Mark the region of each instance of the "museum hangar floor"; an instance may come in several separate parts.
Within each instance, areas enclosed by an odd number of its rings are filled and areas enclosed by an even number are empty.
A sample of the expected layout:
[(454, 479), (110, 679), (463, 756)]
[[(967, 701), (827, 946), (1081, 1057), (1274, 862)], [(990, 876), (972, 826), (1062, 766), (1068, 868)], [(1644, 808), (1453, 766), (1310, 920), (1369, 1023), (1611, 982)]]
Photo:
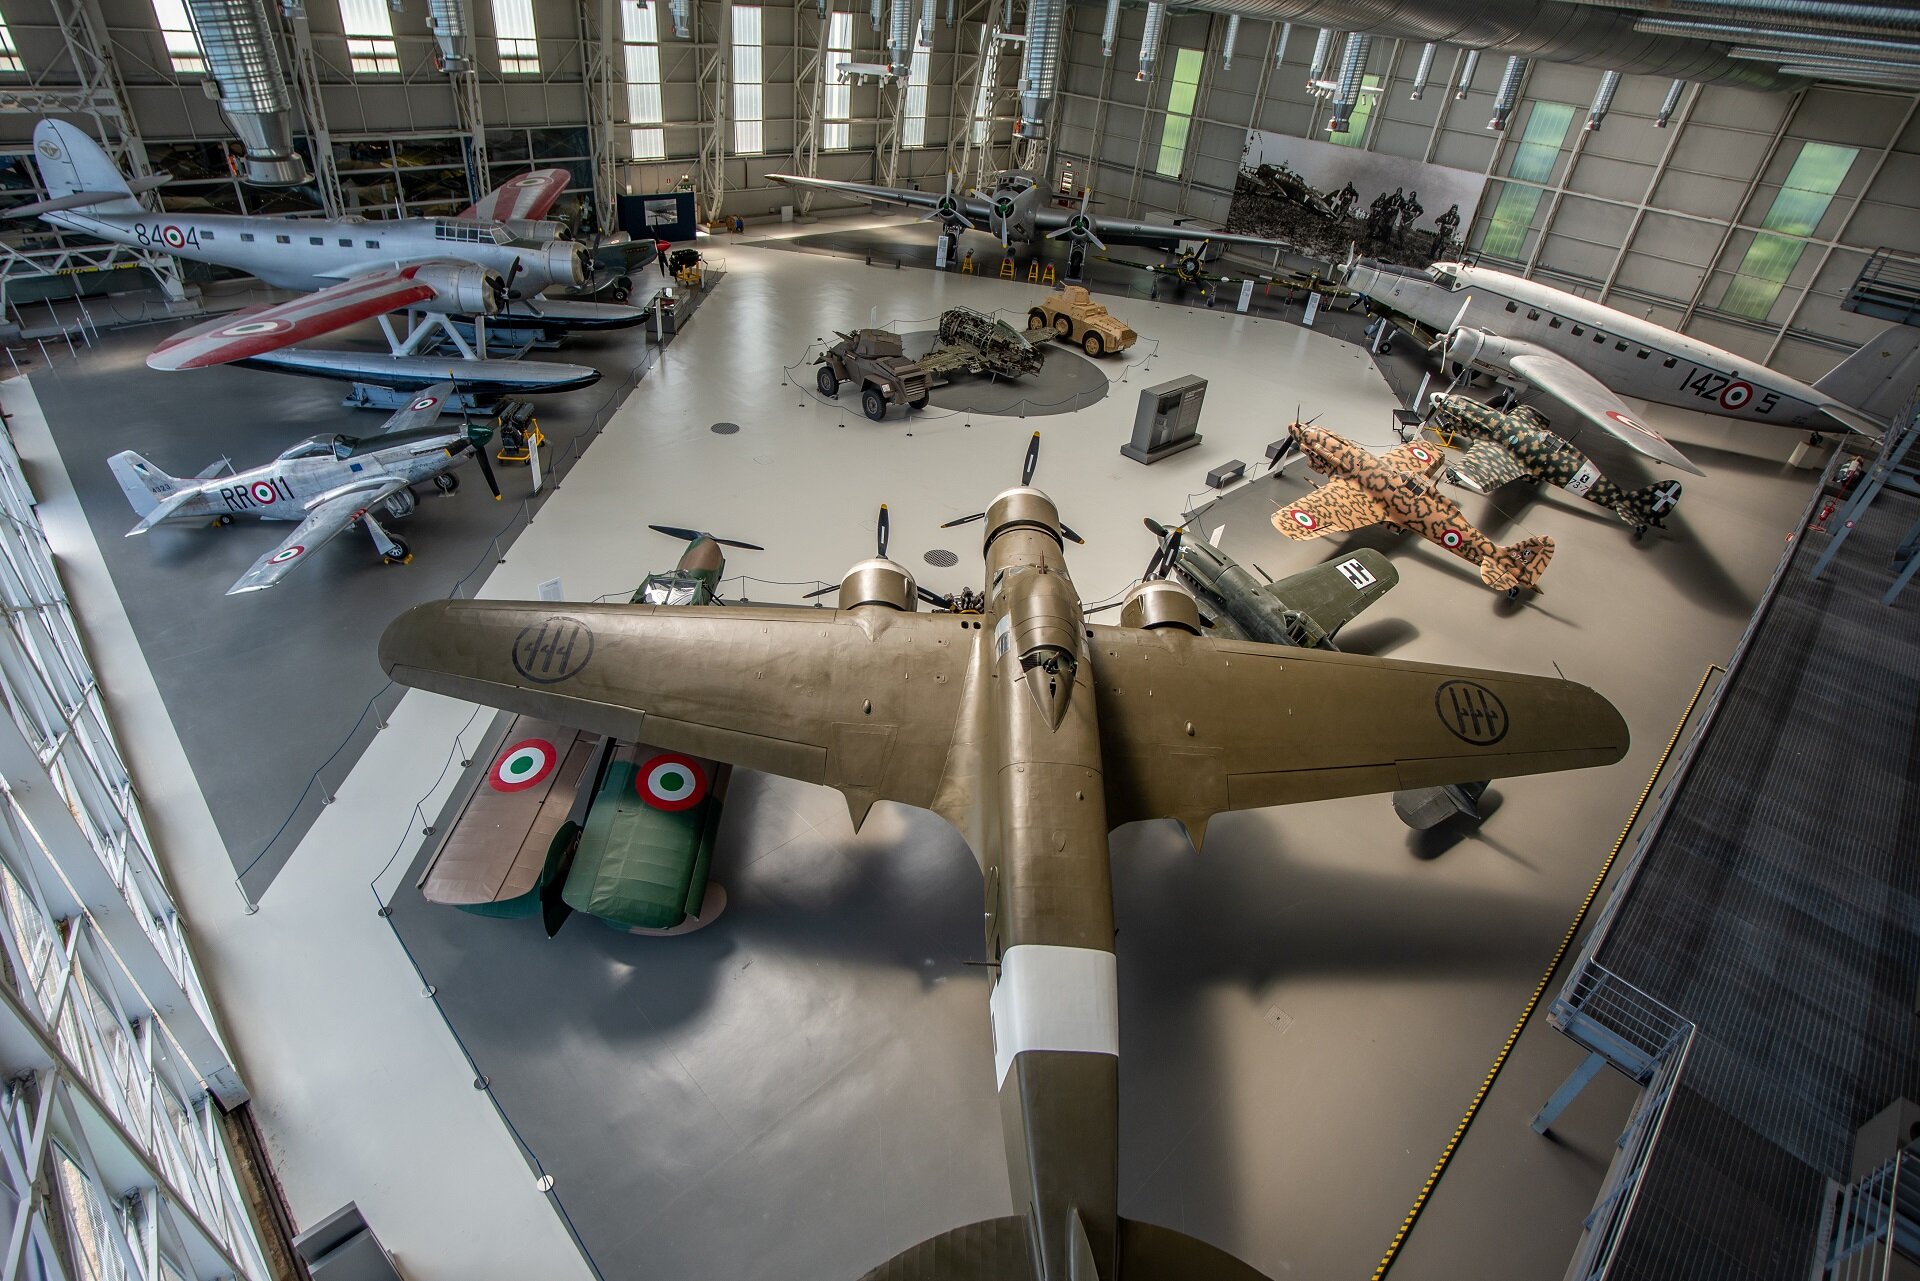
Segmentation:
[[(408, 694), (250, 914), (167, 705), (137, 644), (62, 464), (26, 397), (9, 404), (117, 715), (290, 1201), (304, 1221), (354, 1199), (412, 1276), (587, 1276), (567, 1227), (608, 1277), (853, 1277), (922, 1237), (1009, 1209), (979, 955), (979, 871), (956, 834), (930, 814), (882, 805), (856, 837), (835, 793), (761, 775), (737, 780), (715, 868), (731, 906), (705, 931), (679, 938), (630, 938), (578, 921), (550, 943), (532, 921), (488, 921), (425, 905), (413, 889), (421, 842), (491, 718), (438, 697)], [(1122, 828), (1113, 839), (1122, 1000), (1122, 1213), (1202, 1236), (1276, 1278), (1370, 1275), (1556, 950), (1707, 667), (1728, 657), (1814, 480), (1781, 464), (1796, 436), (1655, 408), (1647, 417), (1703, 465), (1669, 530), (1640, 543), (1603, 511), (1559, 493), (1459, 499), (1495, 539), (1551, 533), (1560, 547), (1539, 601), (1509, 605), (1436, 547), (1375, 532), (1295, 546), (1267, 526), (1274, 505), (1306, 487), (1301, 470), (1236, 486), (1195, 522), (1276, 578), (1360, 543), (1390, 552), (1403, 581), (1341, 640), (1359, 652), (1563, 675), (1593, 685), (1619, 705), (1635, 735), (1628, 759), (1607, 769), (1502, 782), (1483, 829), (1438, 840), (1408, 832), (1381, 796), (1220, 817), (1197, 858), (1171, 822)], [(1363, 349), (1297, 325), (1130, 299), (1113, 305), (1143, 336), (1097, 404), (1048, 417), (942, 411), (876, 424), (812, 392), (813, 343), (870, 321), (914, 331), (956, 302), (1023, 316), (1035, 287), (720, 241), (707, 248), (725, 276), (492, 575), (481, 594), (522, 598), (557, 576), (569, 600), (625, 591), (677, 553), (645, 523), (687, 524), (767, 546), (731, 560), (755, 599), (788, 600), (871, 553), (877, 505), (889, 504), (894, 555), (937, 591), (975, 584), (974, 532), (938, 529), (1014, 482), (1029, 433), (1043, 432), (1038, 483), (1088, 541), (1067, 559), (1089, 604), (1117, 597), (1153, 550), (1139, 518), (1176, 519), (1207, 497), (1202, 477), (1230, 457), (1256, 462), (1295, 410), (1381, 449), (1397, 399)], [(1394, 1276), (1536, 1278), (1564, 1269), (1631, 1098), (1624, 1082), (1590, 1089), (1545, 1140), (1525, 1123), (1582, 1054), (1534, 1019), (1481, 1113)], [(1121, 458), (1139, 388), (1187, 373), (1209, 379), (1200, 447), (1148, 469)], [(232, 371), (195, 396), (266, 399), (279, 381)], [(196, 619), (217, 659), (221, 616)], [(317, 762), (295, 751), (284, 770), (302, 778)]]

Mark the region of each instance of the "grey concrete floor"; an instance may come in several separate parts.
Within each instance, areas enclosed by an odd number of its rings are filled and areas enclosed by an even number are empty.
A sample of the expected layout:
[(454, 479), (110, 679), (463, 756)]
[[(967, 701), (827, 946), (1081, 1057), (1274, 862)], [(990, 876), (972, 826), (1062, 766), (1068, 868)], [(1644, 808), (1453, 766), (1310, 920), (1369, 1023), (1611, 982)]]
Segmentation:
[[(374, 641), (387, 620), (412, 603), (446, 594), (470, 574), (476, 587), (491, 572), (495, 537), (505, 548), (526, 524), (530, 481), (525, 468), (497, 468), (505, 500), (493, 502), (475, 466), (464, 467), (456, 495), (424, 497), (414, 515), (391, 526), (414, 547), (411, 565), (385, 567), (363, 531), (347, 531), (273, 590), (229, 598), (224, 593), (256, 557), (287, 534), (286, 523), (241, 521), (223, 529), (167, 525), (133, 540), (122, 536), (137, 520), (105, 463), (110, 454), (133, 448), (176, 476), (191, 476), (224, 456), (241, 470), (268, 462), (283, 449), (315, 433), (376, 434), (386, 414), (340, 407), (345, 384), (231, 367), (167, 374), (146, 367), (145, 355), (179, 324), (102, 332), (96, 344), (70, 355), (63, 346), (30, 376), (74, 485), (234, 862), (255, 897), (264, 892), (331, 790), (348, 772), (383, 715), (365, 709), (386, 683), (372, 659)], [(576, 393), (534, 398), (552, 462), (567, 457), (596, 415), (624, 396), (647, 351), (643, 331), (638, 329), (574, 340), (553, 358), (600, 367), (603, 381)], [(366, 325), (345, 332), (333, 346), (363, 341), (376, 332)]]
[[(1813, 480), (1780, 464), (1794, 439), (1659, 409), (1649, 415), (1709, 471), (1688, 485), (1673, 528), (1638, 544), (1611, 515), (1559, 493), (1458, 498), (1496, 539), (1549, 532), (1560, 545), (1540, 600), (1511, 604), (1480, 586), (1472, 568), (1419, 540), (1370, 532), (1296, 546), (1266, 525), (1271, 510), (1306, 487), (1295, 474), (1241, 485), (1202, 517), (1230, 552), (1279, 576), (1366, 542), (1394, 556), (1402, 584), (1342, 639), (1361, 652), (1565, 675), (1597, 686), (1618, 704), (1636, 735), (1627, 761), (1603, 771), (1502, 782), (1480, 831), (1418, 836), (1400, 826), (1382, 797), (1221, 816), (1197, 859), (1171, 823), (1134, 824), (1113, 838), (1122, 999), (1122, 1211), (1212, 1240), (1276, 1278), (1370, 1276), (1546, 966), (1707, 664), (1726, 658)], [(882, 805), (857, 837), (834, 793), (747, 774), (731, 801), (715, 868), (732, 901), (718, 922), (686, 938), (628, 938), (578, 920), (550, 944), (533, 922), (484, 921), (397, 894), (394, 921), (520, 1136), (557, 1180), (554, 1195), (609, 1276), (850, 1277), (939, 1229), (1007, 1211), (1006, 1175), (992, 1100), (979, 954), (979, 874), (951, 831), (927, 815)], [(1018, 421), (942, 422), (905, 434), (780, 401), (780, 371), (825, 311), (921, 317), (953, 303), (1024, 310), (1027, 287), (892, 270), (725, 245), (730, 285), (629, 408), (636, 425), (596, 443), (593, 467), (522, 545), (488, 594), (513, 595), (564, 569), (569, 597), (587, 598), (635, 576), (632, 521), (694, 522), (768, 544), (749, 572), (794, 581), (868, 554), (875, 503), (893, 503), (895, 556), (914, 565), (930, 546), (963, 552), (958, 569), (924, 575), (937, 591), (975, 580), (970, 544), (934, 527), (1009, 483), (1028, 426)], [(1277, 436), (1297, 397), (1328, 424), (1382, 448), (1393, 400), (1365, 354), (1288, 326), (1146, 304), (1128, 320), (1163, 343), (1142, 383), (1194, 371), (1212, 379), (1202, 449), (1149, 470), (1120, 460), (1132, 399), (1119, 394), (1050, 428), (1039, 478), (1090, 542), (1068, 557), (1088, 601), (1118, 592), (1152, 550), (1138, 517), (1186, 508), (1206, 468)], [(1594, 1089), (1547, 1140), (1524, 1125), (1576, 1055), (1531, 1031), (1409, 1247), (1404, 1276), (1542, 1277), (1565, 1266), (1628, 1098), (1613, 1084)], [(735, 437), (705, 431), (717, 419), (743, 423)]]

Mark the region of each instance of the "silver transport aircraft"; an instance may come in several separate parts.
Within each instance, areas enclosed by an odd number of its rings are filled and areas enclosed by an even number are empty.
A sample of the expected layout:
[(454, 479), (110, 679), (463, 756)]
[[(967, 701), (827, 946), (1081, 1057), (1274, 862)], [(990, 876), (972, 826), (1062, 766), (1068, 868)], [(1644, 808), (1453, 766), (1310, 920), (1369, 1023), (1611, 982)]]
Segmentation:
[(273, 463), (223, 476), (224, 460), (191, 479), (174, 478), (134, 451), (124, 451), (109, 459), (109, 466), (140, 520), (126, 536), (140, 535), (162, 523), (232, 524), (237, 519), (300, 522), (277, 546), (263, 554), (226, 594), (233, 595), (270, 588), (322, 546), (357, 522), (363, 525), (383, 559), (390, 564), (411, 560), (409, 544), (386, 530), (382, 519), (409, 516), (418, 504), (414, 486), (429, 484), (448, 495), (459, 487), (455, 470), (470, 452), (478, 461), (495, 500), (501, 495), (485, 451), (492, 434), (491, 426), (451, 431), (433, 425), (454, 393), (448, 382), (426, 392), (391, 417), (380, 435), (365, 437), (330, 434), (314, 436), (286, 450)]
[(1579, 418), (1659, 462), (1702, 475), (1676, 447), (1633, 415), (1622, 395), (1724, 417), (1819, 432), (1839, 428), (1878, 436), (1888, 424), (1874, 408), (1894, 386), (1910, 389), (1920, 343), (1920, 329), (1895, 325), (1810, 385), (1719, 347), (1534, 280), (1462, 262), (1436, 262), (1422, 275), (1404, 274), (1371, 262), (1350, 260), (1336, 276), (1377, 310), (1399, 314), (1434, 334), (1443, 362), (1489, 373), (1508, 386), (1536, 389), (1571, 409)]
[[(648, 313), (637, 307), (541, 296), (546, 290), (578, 287), (591, 277), (588, 247), (564, 237), (561, 224), (541, 220), (571, 179), (566, 169), (537, 170), (511, 180), (454, 218), (330, 219), (159, 213), (146, 209), (111, 159), (81, 128), (44, 118), (34, 130), (34, 157), (49, 199), (9, 211), (11, 217), (36, 216), (59, 230), (244, 271), (275, 287), (304, 293), (285, 303), (242, 310), (176, 334), (161, 344), (147, 360), (154, 369), (181, 370), (242, 361), (293, 372), (379, 381), (384, 372), (399, 372), (381, 385), (414, 387), (447, 378), (447, 359), (429, 360), (422, 353), (429, 342), (445, 337), (465, 359), (503, 369), (476, 369), (459, 380), (466, 389), (498, 383), (500, 390), (558, 390), (596, 381), (598, 372), (582, 366), (554, 365), (515, 371), (516, 361), (488, 360), (447, 321), (449, 316), (489, 318), (521, 328), (565, 331), (623, 328), (641, 323)], [(328, 354), (292, 345), (368, 319), (379, 320), (395, 361), (354, 353), (363, 369), (342, 369)], [(409, 313), (407, 333), (397, 333), (388, 315)], [(142, 178), (141, 192), (160, 183)]]

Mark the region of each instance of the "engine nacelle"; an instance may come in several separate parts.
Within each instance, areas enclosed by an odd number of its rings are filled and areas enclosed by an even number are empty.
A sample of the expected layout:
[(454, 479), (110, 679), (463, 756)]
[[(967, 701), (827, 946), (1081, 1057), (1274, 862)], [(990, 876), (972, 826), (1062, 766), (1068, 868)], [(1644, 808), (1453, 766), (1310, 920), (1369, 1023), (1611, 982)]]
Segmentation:
[(1490, 337), (1484, 330), (1462, 327), (1452, 332), (1447, 344), (1447, 360), (1465, 367), (1472, 366), (1488, 345)]
[(876, 606), (907, 612), (916, 611), (919, 601), (916, 583), (910, 572), (903, 566), (889, 559), (873, 558), (858, 563), (851, 567), (843, 577), (838, 596), (838, 607), (843, 610), (867, 606)]
[(473, 264), (429, 263), (413, 271), (413, 279), (434, 288), (435, 297), (422, 305), (427, 310), (464, 315), (495, 315), (503, 308), (507, 292), (504, 278), (493, 269)]
[(540, 242), (566, 238), (569, 232), (563, 223), (551, 220), (506, 219), (501, 223), (516, 240)]
[(1120, 622), (1123, 627), (1143, 629), (1176, 628), (1198, 636), (1201, 632), (1202, 624), (1196, 601), (1191, 592), (1179, 583), (1164, 579), (1151, 579), (1135, 584), (1123, 599)]

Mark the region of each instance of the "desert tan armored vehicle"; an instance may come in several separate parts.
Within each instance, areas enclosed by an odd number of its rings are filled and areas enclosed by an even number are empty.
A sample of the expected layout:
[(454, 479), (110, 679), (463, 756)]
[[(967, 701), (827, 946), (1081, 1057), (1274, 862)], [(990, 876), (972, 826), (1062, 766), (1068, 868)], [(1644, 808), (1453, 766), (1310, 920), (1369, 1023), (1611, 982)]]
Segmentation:
[(872, 420), (881, 421), (892, 404), (920, 410), (928, 403), (931, 380), (927, 368), (905, 356), (900, 336), (885, 330), (868, 328), (838, 335), (841, 340), (815, 358), (821, 367), (816, 381), (821, 393), (836, 398), (843, 383), (859, 387), (863, 412)]
[(1028, 324), (1030, 332), (1051, 327), (1059, 338), (1078, 344), (1092, 357), (1126, 349), (1137, 341), (1136, 332), (1112, 315), (1105, 306), (1092, 300), (1086, 288), (1076, 285), (1068, 285), (1058, 292), (1047, 295), (1039, 305), (1030, 310)]

